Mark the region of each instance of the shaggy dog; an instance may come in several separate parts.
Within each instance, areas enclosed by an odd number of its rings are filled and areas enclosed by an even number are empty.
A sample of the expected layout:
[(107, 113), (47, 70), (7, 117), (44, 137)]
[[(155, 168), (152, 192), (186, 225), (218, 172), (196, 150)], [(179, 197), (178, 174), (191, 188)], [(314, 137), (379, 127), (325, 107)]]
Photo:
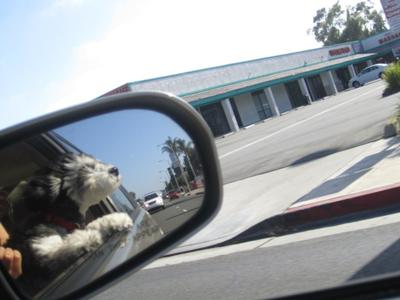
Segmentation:
[(9, 206), (9, 215), (6, 224), (12, 236), (7, 246), (20, 250), (23, 258), (23, 272), (30, 277), (57, 272), (70, 265), (80, 256), (97, 248), (104, 242), (106, 238), (116, 232), (127, 230), (133, 226), (132, 219), (125, 213), (112, 213), (96, 219), (88, 224), (84, 224), (87, 208), (102, 201), (120, 186), (121, 177), (117, 168), (111, 165), (103, 163), (90, 156), (82, 154), (64, 154), (59, 161), (51, 165), (43, 172), (19, 183), (8, 196)]

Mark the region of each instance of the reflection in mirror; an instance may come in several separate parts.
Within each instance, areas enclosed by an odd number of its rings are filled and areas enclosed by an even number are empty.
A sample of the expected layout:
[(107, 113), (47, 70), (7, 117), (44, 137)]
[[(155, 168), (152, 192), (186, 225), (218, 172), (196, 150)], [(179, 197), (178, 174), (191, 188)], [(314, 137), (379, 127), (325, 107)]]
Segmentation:
[(9, 274), (24, 293), (35, 298), (56, 298), (69, 293), (97, 278), (143, 250), (183, 224), (194, 215), (201, 205), (204, 192), (202, 166), (192, 141), (185, 131), (172, 120), (157, 112), (145, 110), (127, 110), (107, 114), (83, 120), (27, 139), (19, 143), (0, 150), (0, 207), (1, 217), (0, 234), (1, 252), (8, 251), (12, 258), (7, 262), (3, 256), (2, 270)]

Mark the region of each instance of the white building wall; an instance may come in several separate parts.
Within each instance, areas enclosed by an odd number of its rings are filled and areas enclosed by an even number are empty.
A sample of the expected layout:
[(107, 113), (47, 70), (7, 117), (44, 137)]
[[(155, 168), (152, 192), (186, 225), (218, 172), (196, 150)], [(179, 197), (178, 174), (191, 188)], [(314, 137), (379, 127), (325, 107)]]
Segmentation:
[(312, 104), (312, 97), (310, 92), (306, 85), (305, 78), (300, 78), (298, 81), (298, 83), (300, 87), (302, 94), (307, 97), (307, 100), (308, 104)]
[(338, 77), (336, 73), (337, 72), (333, 70), (332, 72), (331, 70), (335, 83), (335, 84), (337, 88), (338, 92), (340, 92), (344, 90), (344, 87), (341, 81)]
[(221, 101), (221, 104), (223, 109), (229, 126), (231, 131), (238, 131), (239, 129), (239, 127), (235, 116), (229, 99), (224, 99), (226, 100)]
[(271, 87), (273, 93), (275, 97), (276, 103), (280, 112), (282, 113), (288, 111), (292, 109), (292, 106), (288, 95), (285, 86), (282, 84), (274, 86)]
[(361, 41), (362, 46), (365, 51), (384, 46), (393, 42), (400, 39), (400, 29), (395, 29), (397, 30), (389, 30), (385, 32), (381, 33), (365, 39)]
[(348, 67), (349, 73), (350, 71), (350, 76), (353, 77), (357, 76), (356, 75), (356, 72), (353, 64), (350, 64)]
[(329, 76), (328, 72), (324, 72), (319, 74), (323, 83), (323, 85), (328, 96), (329, 95), (333, 95), (335, 92), (331, 85)]
[[(345, 56), (352, 55), (355, 53), (351, 43), (327, 47), (300, 52), (265, 58), (207, 69), (164, 77), (129, 84), (132, 91), (155, 90), (170, 92), (178, 95), (230, 83), (276, 72), (312, 64), (323, 62)], [(341, 54), (330, 54), (330, 51), (347, 48), (348, 52)]]
[(274, 116), (280, 116), (280, 112), (278, 106), (277, 107), (275, 96), (272, 91), (271, 87), (269, 87), (265, 89), (264, 88), (264, 92), (267, 98), (269, 104), (271, 108), (272, 112)]
[(255, 123), (261, 120), (260, 119), (258, 114), (252, 97), (251, 94), (244, 94), (233, 97), (235, 102), (240, 116), (243, 124), (243, 126), (247, 126), (254, 123)]

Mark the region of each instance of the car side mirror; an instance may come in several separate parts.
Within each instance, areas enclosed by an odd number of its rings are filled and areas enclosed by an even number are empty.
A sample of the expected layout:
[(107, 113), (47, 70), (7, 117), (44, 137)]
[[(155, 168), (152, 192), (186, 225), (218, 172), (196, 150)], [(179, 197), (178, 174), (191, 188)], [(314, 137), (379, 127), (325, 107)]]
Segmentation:
[(215, 145), (211, 132), (203, 119), (190, 105), (175, 96), (158, 92), (128, 93), (102, 98), (38, 118), (0, 131), (0, 295), (10, 298), (33, 298), (37, 299), (82, 298), (105, 289), (111, 284), (131, 274), (163, 254), (207, 224), (217, 212), (221, 202), (222, 190), (220, 170)]

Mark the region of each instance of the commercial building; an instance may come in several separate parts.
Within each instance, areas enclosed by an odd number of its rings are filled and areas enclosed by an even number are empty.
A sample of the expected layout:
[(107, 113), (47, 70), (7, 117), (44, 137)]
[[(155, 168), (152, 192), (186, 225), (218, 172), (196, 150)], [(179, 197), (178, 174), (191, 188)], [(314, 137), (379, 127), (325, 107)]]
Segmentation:
[(180, 96), (198, 110), (210, 127), (215, 136), (224, 135), (272, 117), (278, 117), (282, 114), (301, 106), (310, 105), (326, 97), (350, 88), (348, 82), (350, 78), (367, 66), (377, 62), (390, 62), (394, 60), (394, 56), (400, 54), (400, 30), (391, 30), (360, 41), (357, 41), (293, 53), (242, 62), (136, 82), (128, 83), (107, 93), (103, 96), (132, 91), (155, 90), (169, 92)]

